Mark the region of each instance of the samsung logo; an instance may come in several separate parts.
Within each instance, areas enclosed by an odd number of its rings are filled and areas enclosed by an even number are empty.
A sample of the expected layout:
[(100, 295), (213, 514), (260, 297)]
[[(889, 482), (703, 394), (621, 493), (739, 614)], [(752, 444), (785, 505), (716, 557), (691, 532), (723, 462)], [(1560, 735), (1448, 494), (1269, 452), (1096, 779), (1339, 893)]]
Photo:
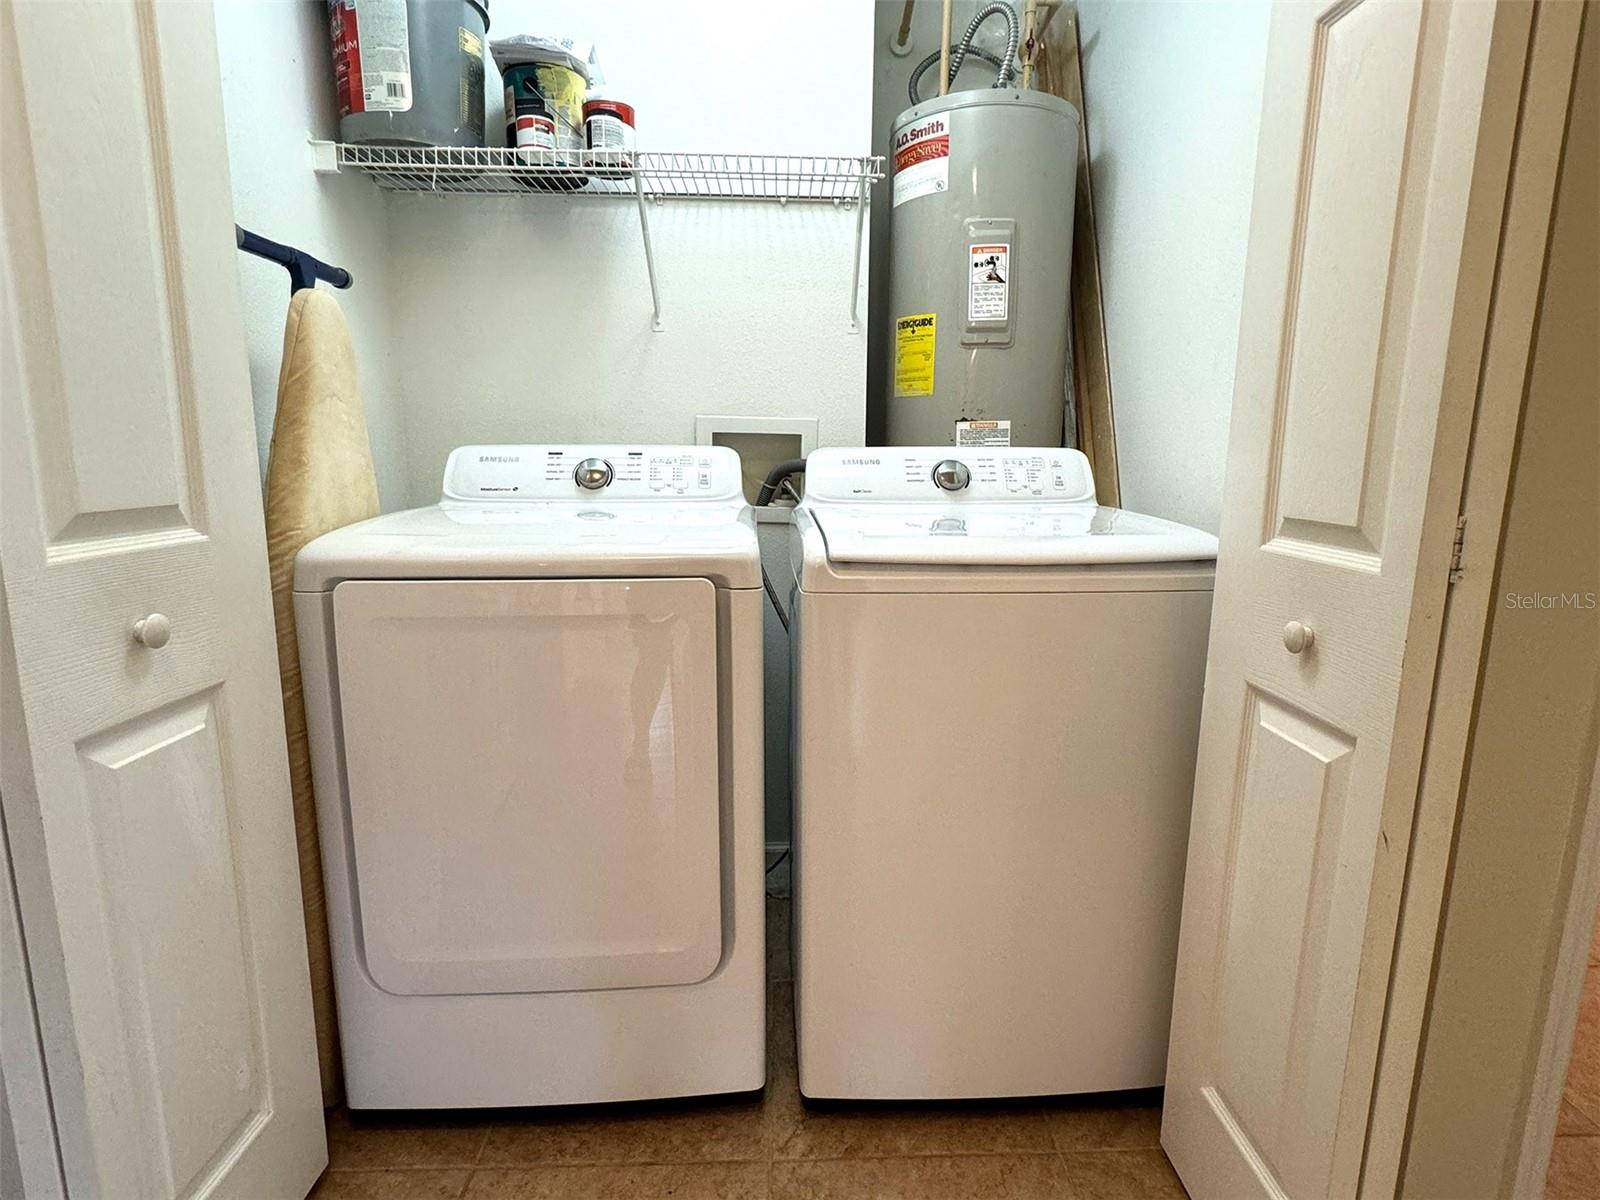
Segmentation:
[(881, 459), (875, 458), (854, 458), (846, 457), (841, 460), (843, 465), (852, 466), (875, 466), (881, 464)]
[(494, 455), (480, 455), (477, 461), (481, 464), (486, 463), (515, 463), (520, 462), (520, 456)]

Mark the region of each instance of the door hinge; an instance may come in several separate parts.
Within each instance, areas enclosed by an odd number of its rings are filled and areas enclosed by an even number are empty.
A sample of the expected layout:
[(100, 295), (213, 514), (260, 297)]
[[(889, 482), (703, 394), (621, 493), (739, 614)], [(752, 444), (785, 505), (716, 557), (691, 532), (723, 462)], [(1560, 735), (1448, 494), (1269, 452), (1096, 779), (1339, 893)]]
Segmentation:
[(1465, 532), (1467, 524), (1467, 516), (1458, 514), (1448, 577), (1449, 582), (1453, 584), (1460, 581), (1464, 576), (1463, 559), (1465, 544)]

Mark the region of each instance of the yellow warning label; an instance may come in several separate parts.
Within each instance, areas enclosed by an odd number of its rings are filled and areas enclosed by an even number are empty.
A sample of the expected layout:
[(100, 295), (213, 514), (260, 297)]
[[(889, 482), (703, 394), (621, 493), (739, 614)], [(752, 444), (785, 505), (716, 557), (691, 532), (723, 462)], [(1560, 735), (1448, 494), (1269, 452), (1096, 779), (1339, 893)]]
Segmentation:
[(925, 313), (899, 317), (896, 322), (894, 389), (895, 397), (930, 396), (934, 391), (934, 369), (936, 346), (936, 313)]

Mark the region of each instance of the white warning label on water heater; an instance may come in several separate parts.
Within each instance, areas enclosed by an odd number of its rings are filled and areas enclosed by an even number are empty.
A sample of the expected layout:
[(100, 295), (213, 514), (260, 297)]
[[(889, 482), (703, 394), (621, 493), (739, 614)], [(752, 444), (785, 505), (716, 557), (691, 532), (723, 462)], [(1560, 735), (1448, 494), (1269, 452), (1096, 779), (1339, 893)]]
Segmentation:
[(931, 193), (942, 193), (948, 189), (950, 150), (949, 128), (944, 117), (936, 115), (916, 123), (895, 135), (894, 143), (893, 206), (897, 207), (908, 200)]
[(1005, 321), (1009, 315), (1010, 244), (970, 244), (969, 249), (969, 280), (968, 321)]
[(956, 445), (962, 447), (1009, 447), (1011, 443), (1011, 420), (957, 420), (956, 425)]

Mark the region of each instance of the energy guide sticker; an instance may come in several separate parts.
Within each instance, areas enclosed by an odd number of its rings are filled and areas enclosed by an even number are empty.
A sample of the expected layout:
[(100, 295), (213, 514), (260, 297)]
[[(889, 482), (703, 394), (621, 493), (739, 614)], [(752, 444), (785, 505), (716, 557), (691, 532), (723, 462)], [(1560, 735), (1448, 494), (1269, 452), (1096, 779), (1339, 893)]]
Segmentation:
[(895, 397), (932, 396), (934, 389), (934, 365), (936, 350), (936, 331), (937, 313), (925, 313), (900, 317), (896, 320), (895, 341), (894, 392)]

